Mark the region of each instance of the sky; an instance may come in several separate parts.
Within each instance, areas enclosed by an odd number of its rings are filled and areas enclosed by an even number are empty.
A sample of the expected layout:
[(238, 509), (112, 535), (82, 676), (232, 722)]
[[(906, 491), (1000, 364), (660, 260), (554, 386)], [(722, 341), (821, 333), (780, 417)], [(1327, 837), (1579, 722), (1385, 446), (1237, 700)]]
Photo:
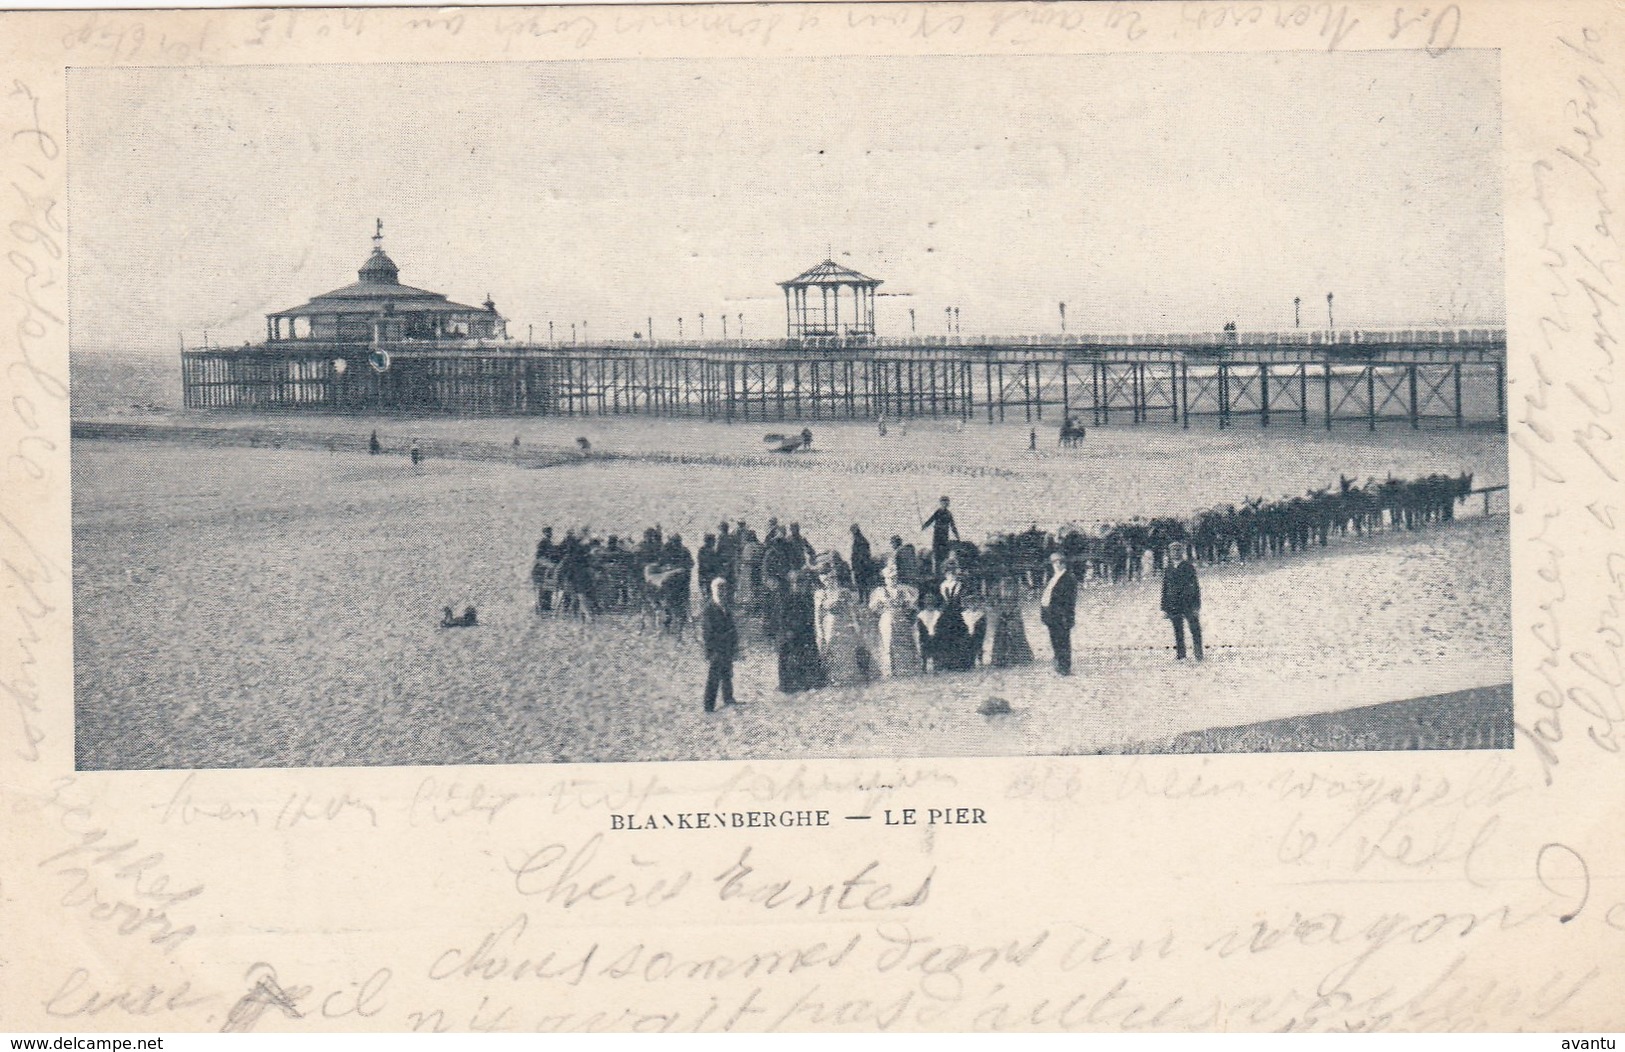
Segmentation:
[(533, 332), (625, 338), (652, 325), (655, 337), (696, 336), (702, 311), (711, 336), (726, 313), (732, 335), (783, 335), (784, 299), (776, 284), (829, 256), (880, 280), (879, 332), (900, 335), (944, 332), (945, 307), (957, 307), (965, 335), (1057, 332), (1062, 301), (1069, 331), (1126, 332), (1290, 329), (1298, 296), (1305, 326), (1324, 325), (1329, 290), (1339, 328), (1502, 324), (1505, 310), (1498, 55), (1459, 49), (1435, 58), (1420, 52), (630, 61), (72, 70), (69, 81), (72, 344), (76, 351), (142, 351), (263, 338), (264, 316), (355, 280), (378, 218), (403, 282), (473, 304), (492, 296), (517, 338)]

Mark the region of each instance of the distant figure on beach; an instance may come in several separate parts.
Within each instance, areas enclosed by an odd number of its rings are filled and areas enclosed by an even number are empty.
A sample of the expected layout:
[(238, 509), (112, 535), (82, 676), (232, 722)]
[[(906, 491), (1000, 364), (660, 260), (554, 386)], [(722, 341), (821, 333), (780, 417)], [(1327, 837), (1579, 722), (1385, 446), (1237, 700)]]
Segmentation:
[(579, 450), (584, 453), (591, 452), (591, 443), (586, 437), (580, 436), (575, 440)]
[(553, 527), (544, 527), (542, 538), (537, 545), (531, 574), (536, 593), (536, 612), (541, 613), (551, 612), (553, 605), (553, 593), (556, 588), (559, 551), (553, 540)]
[(422, 460), (422, 454), (417, 440), (413, 439), (410, 445), (409, 454), (411, 462), (414, 466), (420, 465)]
[(379, 440), (377, 431), (375, 429), (371, 434), (369, 441), (369, 455), (377, 455), (381, 453), (381, 444)]
[(932, 529), (932, 568), (934, 573), (941, 574), (947, 557), (951, 550), (950, 533), (954, 542), (960, 541), (960, 537), (954, 517), (949, 509), (950, 498), (944, 494), (939, 501), (939, 507), (922, 524), (920, 529)]
[(1048, 630), (1054, 656), (1054, 667), (1058, 675), (1067, 676), (1071, 675), (1071, 634), (1074, 626), (1077, 583), (1075, 575), (1068, 569), (1064, 555), (1058, 551), (1050, 554), (1051, 572), (1041, 596), (1041, 619)]
[(811, 543), (804, 538), (800, 531), (799, 523), (791, 522), (784, 541), (791, 563), (791, 569), (810, 569), (816, 561), (816, 552)]
[(811, 450), (813, 442), (813, 433), (810, 428), (804, 427), (801, 433), (801, 450)]
[(914, 546), (904, 544), (901, 536), (893, 535), (889, 542), (890, 549), (885, 560), (886, 564), (895, 568), (901, 583), (915, 587), (923, 580), (918, 555)]
[(1186, 658), (1185, 625), (1189, 626), (1195, 659), (1201, 662), (1204, 658), (1202, 633), (1199, 615), (1201, 603), (1200, 587), (1194, 563), (1189, 559), (1187, 546), (1181, 542), (1175, 542), (1169, 546), (1169, 563), (1162, 582), (1161, 607), (1163, 613), (1172, 623), (1175, 639), (1176, 660)]
[(1035, 428), (1030, 430), (1028, 451), (1037, 451), (1037, 433)]
[(560, 611), (576, 613), (584, 621), (590, 623), (596, 611), (592, 572), (587, 543), (571, 529), (559, 546), (559, 558), (557, 574), (558, 588), (561, 594)]
[(728, 582), (720, 576), (710, 580), (710, 599), (705, 608), (702, 623), (702, 639), (708, 670), (703, 702), (705, 712), (714, 712), (719, 692), (723, 705), (734, 705), (733, 666), (738, 654), (739, 637), (735, 619), (727, 604)]
[(455, 615), (451, 606), (444, 606), (443, 615), (440, 627), (449, 628), (477, 627), (477, 615), (474, 606), (468, 606), (461, 615)]
[(695, 560), (679, 534), (673, 533), (667, 538), (661, 551), (660, 564), (662, 570), (680, 570), (681, 574), (674, 585), (673, 608), (685, 623), (690, 617), (691, 590), (690, 577), (695, 565)]
[(784, 584), (791, 572), (801, 565), (798, 554), (793, 551), (788, 537), (776, 518), (769, 518), (762, 559), (762, 575), (767, 587), (782, 592)]
[(736, 573), (737, 589), (737, 600), (742, 611), (754, 615), (760, 614), (759, 605), (763, 590), (763, 567), (764, 547), (755, 532), (742, 520), (736, 533), (738, 537), (738, 556)]
[(520, 437), (516, 434), (513, 439), (512, 447), (516, 452), (520, 449), (521, 445)]
[(881, 413), (878, 419), (877, 426), (878, 436), (882, 438), (886, 437), (888, 432), (887, 425), (884, 413)]
[(695, 556), (696, 572), (703, 589), (705, 583), (724, 576), (723, 556), (720, 550), (718, 536), (714, 533), (704, 533), (702, 544)]

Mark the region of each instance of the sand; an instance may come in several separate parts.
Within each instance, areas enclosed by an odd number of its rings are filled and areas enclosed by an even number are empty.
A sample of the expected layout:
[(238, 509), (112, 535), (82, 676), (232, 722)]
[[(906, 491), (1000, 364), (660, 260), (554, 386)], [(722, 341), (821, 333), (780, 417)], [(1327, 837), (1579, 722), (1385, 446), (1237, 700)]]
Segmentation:
[[(860, 520), (878, 547), (891, 531), (919, 540), (914, 504), (950, 492), (969, 540), (998, 529), (1190, 511), (1211, 503), (1298, 492), (1338, 477), (1475, 470), (1480, 484), (1505, 481), (1505, 438), (1481, 432), (1382, 433), (1094, 428), (1084, 451), (1027, 453), (1025, 425), (918, 425), (882, 441), (868, 425), (817, 425), (815, 452), (786, 460), (759, 451), (761, 427), (647, 420), (485, 421), (196, 416), (212, 426), (432, 440), (494, 442), (520, 431), (526, 445), (567, 447), (576, 432), (592, 437), (595, 456), (540, 470), (493, 462), (432, 458), (416, 471), (397, 456), (162, 441), (77, 440), (74, 448), (76, 696), (79, 766), (118, 768), (1082, 753), (1190, 732), (1500, 684), (1511, 680), (1509, 540), (1503, 512), (1417, 533), (1391, 533), (1261, 565), (1210, 570), (1203, 577), (1209, 661), (1176, 663), (1152, 582), (1086, 589), (1080, 598), (1074, 678), (1055, 678), (1035, 609), (1026, 614), (1037, 665), (779, 696), (769, 648), (751, 643), (735, 675), (743, 707), (708, 716), (699, 707), (704, 668), (697, 641), (640, 633), (634, 616), (607, 616), (590, 625), (532, 613), (528, 557), (543, 524), (632, 531), (652, 521), (683, 532), (693, 548), (718, 516), (798, 519), (819, 547), (844, 542), (846, 524)], [(438, 629), (440, 607), (477, 604), (483, 625), (467, 632)], [(1009, 701), (1013, 715), (983, 718), (975, 710), (990, 695)]]

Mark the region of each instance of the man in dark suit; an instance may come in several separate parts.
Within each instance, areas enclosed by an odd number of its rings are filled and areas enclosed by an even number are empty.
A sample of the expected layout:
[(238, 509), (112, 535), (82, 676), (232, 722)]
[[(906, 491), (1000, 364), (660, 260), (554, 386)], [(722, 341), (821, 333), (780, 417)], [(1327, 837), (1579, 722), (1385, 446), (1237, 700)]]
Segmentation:
[(1186, 655), (1185, 626), (1189, 625), (1195, 659), (1202, 662), (1204, 656), (1202, 634), (1199, 616), (1201, 601), (1200, 587), (1195, 567), (1184, 544), (1176, 541), (1169, 546), (1169, 558), (1162, 585), (1161, 596), (1161, 609), (1172, 623), (1175, 639), (1176, 659), (1184, 659)]
[(708, 674), (704, 696), (704, 708), (707, 713), (715, 711), (719, 689), (724, 705), (735, 705), (733, 693), (733, 665), (738, 653), (738, 632), (732, 612), (727, 607), (727, 580), (717, 576), (710, 583), (711, 597), (704, 610), (702, 625), (702, 637), (708, 668)]
[(1074, 626), (1077, 585), (1076, 576), (1067, 568), (1063, 554), (1057, 551), (1050, 555), (1051, 572), (1041, 596), (1041, 618), (1048, 630), (1054, 655), (1055, 670), (1059, 676), (1071, 675), (1071, 634)]

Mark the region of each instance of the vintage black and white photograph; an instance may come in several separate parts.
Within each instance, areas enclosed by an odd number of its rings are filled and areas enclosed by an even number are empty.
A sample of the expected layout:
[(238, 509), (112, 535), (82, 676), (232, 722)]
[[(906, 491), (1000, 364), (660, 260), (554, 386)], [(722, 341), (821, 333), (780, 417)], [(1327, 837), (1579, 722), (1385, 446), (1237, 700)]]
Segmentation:
[(68, 71), (75, 755), (80, 770), (1512, 748), (1513, 735), (1502, 143), (1498, 53), (1419, 51), (810, 58), (80, 69)]

